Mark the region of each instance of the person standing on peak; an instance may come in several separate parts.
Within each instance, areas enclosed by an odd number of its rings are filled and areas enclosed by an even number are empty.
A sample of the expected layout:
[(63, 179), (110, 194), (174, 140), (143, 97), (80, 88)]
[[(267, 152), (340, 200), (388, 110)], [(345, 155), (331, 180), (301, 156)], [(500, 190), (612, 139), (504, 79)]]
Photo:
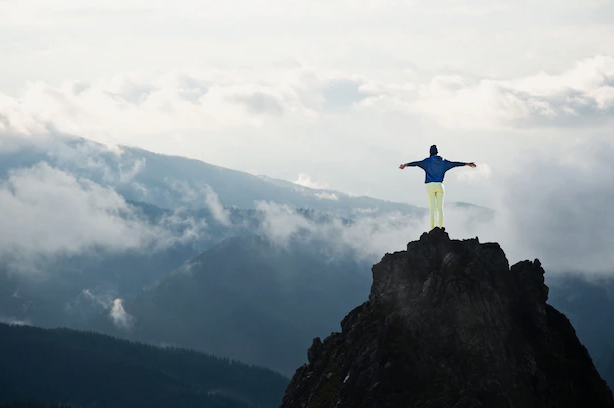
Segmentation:
[(438, 212), (438, 224), (439, 228), (443, 228), (444, 216), (443, 206), (444, 198), (444, 189), (443, 182), (445, 173), (449, 170), (455, 167), (465, 166), (476, 167), (475, 163), (455, 162), (446, 160), (438, 155), (438, 150), (436, 145), (432, 145), (430, 149), (430, 157), (423, 160), (402, 164), (398, 168), (403, 169), (406, 167), (420, 167), (426, 172), (426, 190), (429, 204), (430, 216), (430, 229), (435, 229), (435, 212)]

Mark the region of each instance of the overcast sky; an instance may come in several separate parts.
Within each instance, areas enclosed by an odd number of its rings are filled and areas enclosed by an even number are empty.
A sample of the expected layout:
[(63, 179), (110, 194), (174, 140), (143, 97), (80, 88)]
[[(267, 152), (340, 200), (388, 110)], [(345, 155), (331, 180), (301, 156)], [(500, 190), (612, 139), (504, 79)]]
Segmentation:
[[(610, 0), (536, 0), (530, 1), (464, 0), (260, 0), (205, 1), (113, 0), (93, 2), (82, 0), (0, 0), (0, 130), (28, 137), (54, 129), (105, 142), (137, 146), (157, 152), (198, 158), (213, 164), (351, 193), (425, 205), (422, 171), (415, 169), (398, 170), (400, 163), (424, 158), (434, 142), (447, 159), (478, 162), (478, 169), (457, 169), (446, 178), (449, 200), (496, 206), (504, 180), (530, 158), (539, 161), (543, 152), (566, 158), (565, 163), (579, 162), (588, 145), (598, 142), (611, 151), (614, 125), (614, 3)], [(542, 173), (521, 175), (525, 184), (557, 177), (550, 166), (536, 166)]]

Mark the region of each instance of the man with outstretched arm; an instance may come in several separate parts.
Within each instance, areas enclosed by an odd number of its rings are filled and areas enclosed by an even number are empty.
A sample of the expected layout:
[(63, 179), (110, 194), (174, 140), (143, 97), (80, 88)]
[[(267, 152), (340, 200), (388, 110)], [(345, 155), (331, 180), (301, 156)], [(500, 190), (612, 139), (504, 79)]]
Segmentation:
[(438, 212), (438, 224), (439, 228), (443, 228), (444, 216), (443, 206), (444, 198), (444, 189), (443, 182), (445, 173), (454, 167), (467, 166), (474, 168), (477, 166), (472, 162), (470, 163), (449, 161), (439, 156), (436, 145), (432, 145), (430, 149), (430, 157), (423, 160), (402, 164), (398, 168), (403, 169), (406, 167), (420, 167), (425, 171), (426, 175), (425, 181), (430, 213), (430, 230), (434, 229), (435, 225), (435, 212)]

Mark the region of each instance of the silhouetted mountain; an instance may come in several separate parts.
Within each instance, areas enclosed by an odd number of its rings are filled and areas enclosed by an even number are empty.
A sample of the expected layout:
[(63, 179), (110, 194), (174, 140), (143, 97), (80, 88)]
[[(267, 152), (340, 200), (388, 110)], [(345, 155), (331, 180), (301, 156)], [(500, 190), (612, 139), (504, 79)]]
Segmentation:
[(477, 238), (463, 241), (451, 240), (443, 230), (436, 229), (407, 245), (407, 250), (386, 255), (373, 269), (373, 283), (368, 301), (351, 311), (341, 322), (342, 332), (333, 334), (322, 342), (317, 337), (308, 351), (308, 363), (298, 369), (283, 398), (282, 408), (303, 408), (334, 407), (343, 408), (446, 407), (467, 408), (471, 407), (546, 408), (614, 407), (612, 393), (595, 368), (587, 351), (577, 338), (573, 328), (565, 316), (546, 303), (548, 292), (539, 260), (524, 261), (510, 267), (503, 251), (496, 243), (479, 244)]
[(73, 405), (121, 408), (154, 407), (211, 407), (220, 408), (277, 407), (288, 378), (271, 371), (192, 351), (173, 348), (159, 348), (112, 338), (104, 335), (63, 329), (47, 330), (38, 328), (0, 324), (0, 403), (33, 399), (47, 403), (61, 403)]
[[(348, 307), (366, 298), (369, 285), (367, 275), (370, 263), (353, 261), (353, 256), (328, 257), (313, 243), (304, 247), (298, 242), (282, 247), (261, 236), (232, 237), (204, 253), (170, 275), (148, 288), (135, 301), (127, 301), (124, 306), (127, 312), (136, 318), (135, 326), (129, 331), (113, 332), (120, 335), (156, 344), (163, 343), (193, 348), (290, 373), (304, 361), (304, 349), (315, 335), (325, 335), (337, 329), (339, 320)], [(114, 330), (108, 326), (105, 331)]]

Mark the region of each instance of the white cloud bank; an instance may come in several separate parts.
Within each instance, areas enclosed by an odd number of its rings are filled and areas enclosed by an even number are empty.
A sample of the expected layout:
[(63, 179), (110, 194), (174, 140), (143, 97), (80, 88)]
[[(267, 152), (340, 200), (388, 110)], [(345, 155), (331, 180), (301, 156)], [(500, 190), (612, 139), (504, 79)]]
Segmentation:
[(11, 259), (16, 265), (32, 267), (37, 260), (58, 256), (68, 256), (95, 250), (116, 252), (121, 251), (150, 249), (155, 251), (192, 238), (202, 232), (203, 225), (195, 223), (177, 234), (177, 227), (182, 222), (191, 222), (195, 220), (182, 220), (178, 213), (165, 217), (158, 223), (154, 225), (139, 217), (136, 211), (112, 188), (99, 185), (87, 179), (79, 178), (44, 163), (40, 163), (32, 167), (12, 171), (7, 179), (0, 181), (0, 229), (5, 232), (0, 237), (0, 252), (5, 259)]
[[(610, 141), (579, 141), (570, 148), (553, 146), (550, 151), (526, 155), (510, 174), (492, 173), (489, 169), (479, 178), (490, 179), (489, 192), (497, 202), (493, 216), (478, 207), (455, 207), (447, 204), (445, 210), (445, 227), (452, 238), (461, 239), (478, 236), (482, 242), (499, 242), (511, 263), (527, 259), (540, 258), (548, 274), (565, 273), (578, 273), (590, 275), (614, 276), (614, 188), (614, 144)], [(282, 246), (295, 237), (326, 242), (332, 256), (350, 250), (360, 258), (376, 261), (386, 253), (404, 249), (406, 243), (419, 237), (428, 227), (427, 219), (376, 212), (362, 215), (349, 224), (337, 219), (325, 223), (307, 219), (289, 207), (262, 202), (257, 206), (265, 215), (261, 232)]]
[(0, 93), (0, 132), (13, 133), (22, 135), (43, 134), (52, 130), (86, 137), (106, 143), (120, 135), (166, 132), (182, 129), (217, 130), (222, 128), (259, 127), (270, 118), (285, 116), (307, 119), (314, 114), (302, 104), (296, 89), (280, 81), (274, 83), (252, 78), (243, 78), (231, 72), (206, 71), (194, 74), (173, 72), (157, 76), (142, 74), (125, 74), (91, 83), (68, 81), (57, 87), (41, 82), (29, 82), (16, 99)]
[(506, 234), (520, 253), (528, 254), (532, 253), (544, 261), (546, 268), (564, 271), (603, 273), (614, 275), (614, 203), (614, 146), (612, 142), (592, 141), (585, 143), (578, 143), (570, 149), (561, 150), (554, 148), (550, 151), (528, 156), (520, 163), (516, 173), (504, 177), (501, 181), (502, 187), (499, 192), (503, 219), (506, 225)]
[(427, 83), (419, 84), (417, 93), (414, 97), (404, 98), (397, 93), (387, 94), (377, 93), (361, 103), (368, 107), (382, 103), (397, 107), (410, 113), (425, 115), (448, 129), (493, 130), (539, 127), (566, 126), (571, 124), (582, 127), (592, 127), (605, 119), (611, 124), (614, 113), (614, 57), (600, 55), (591, 58), (578, 61), (574, 67), (557, 74), (542, 72), (535, 75), (511, 79), (493, 79), (485, 78), (476, 80), (458, 75), (439, 75), (434, 77)]
[(145, 225), (134, 219), (125, 219), (131, 215), (131, 210), (120, 195), (111, 189), (102, 187), (88, 180), (82, 180), (42, 163), (31, 168), (13, 171), (0, 188), (0, 229), (11, 232), (0, 238), (0, 249), (9, 252), (25, 252), (48, 254), (61, 252), (76, 253), (88, 248), (100, 246), (115, 250), (139, 247), (151, 239)]
[[(27, 136), (55, 131), (78, 135), (105, 142), (115, 139), (129, 143), (139, 135), (182, 130), (220, 131), (282, 123), (297, 126), (319, 120), (343, 107), (378, 112), (394, 111), (414, 116), (424, 116), (447, 128), (489, 130), (535, 127), (568, 126), (595, 126), (598, 120), (611, 122), (614, 111), (614, 57), (598, 55), (581, 61), (559, 73), (540, 72), (534, 75), (507, 79), (476, 78), (460, 75), (435, 75), (424, 81), (415, 76), (410, 82), (397, 83), (347, 72), (317, 71), (307, 68), (273, 69), (264, 72), (223, 70), (195, 72), (172, 72), (156, 76), (135, 73), (117, 76), (90, 83), (67, 81), (58, 87), (41, 82), (29, 82), (17, 97), (0, 94), (0, 132)], [(299, 177), (298, 183), (311, 183)]]

